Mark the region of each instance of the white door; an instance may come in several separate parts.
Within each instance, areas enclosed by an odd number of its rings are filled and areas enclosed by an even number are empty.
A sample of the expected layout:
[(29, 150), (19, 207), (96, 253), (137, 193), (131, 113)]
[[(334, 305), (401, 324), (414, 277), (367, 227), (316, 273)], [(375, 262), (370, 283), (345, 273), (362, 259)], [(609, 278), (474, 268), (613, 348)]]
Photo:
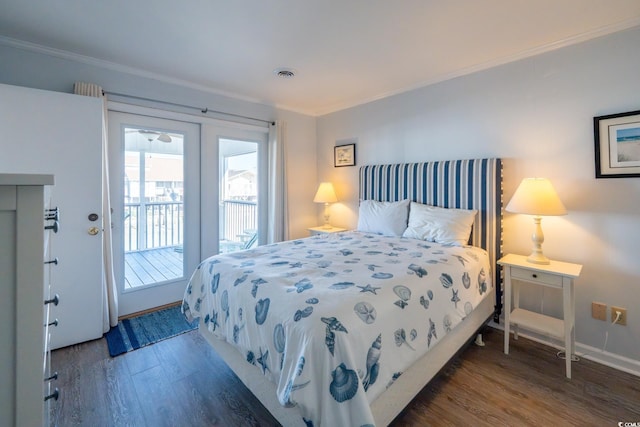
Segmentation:
[(125, 315), (149, 309), (181, 300), (188, 280), (200, 259), (200, 126), (192, 123), (117, 112), (109, 112), (110, 170), (112, 205), (114, 210), (113, 223), (114, 268), (119, 296), (119, 315)]
[[(51, 333), (52, 349), (102, 337), (102, 233), (93, 236), (87, 232), (92, 226), (102, 230), (101, 156), (102, 150), (102, 102), (96, 98), (4, 85), (0, 85), (0, 127), (2, 134), (0, 141), (0, 171), (7, 173), (55, 174), (55, 185), (52, 189), (51, 205), (60, 209), (60, 231), (50, 237), (51, 246), (50, 254), (59, 259), (58, 265), (51, 267), (50, 279), (53, 292), (60, 294), (60, 304), (52, 308), (51, 318), (58, 318), (58, 327)], [(94, 213), (99, 215), (95, 220), (88, 218)]]
[(253, 247), (266, 241), (268, 174), (268, 162), (267, 149), (268, 129), (255, 127), (245, 128), (204, 125), (203, 134), (201, 164), (201, 186), (202, 250), (202, 259), (218, 253), (235, 251)]

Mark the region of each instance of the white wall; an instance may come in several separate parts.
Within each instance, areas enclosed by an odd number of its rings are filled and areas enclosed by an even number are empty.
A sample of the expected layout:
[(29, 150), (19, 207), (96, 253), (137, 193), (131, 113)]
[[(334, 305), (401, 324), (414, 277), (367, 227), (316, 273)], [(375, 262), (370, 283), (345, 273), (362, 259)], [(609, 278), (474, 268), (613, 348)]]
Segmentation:
[[(305, 115), (278, 109), (271, 106), (234, 99), (205, 91), (131, 74), (121, 71), (57, 56), (0, 43), (0, 83), (71, 93), (74, 81), (84, 81), (98, 84), (106, 91), (133, 95), (181, 104), (197, 106), (225, 112), (270, 120), (283, 120), (287, 122), (287, 174), (290, 178), (289, 183), (289, 201), (290, 237), (295, 238), (308, 236), (306, 228), (316, 225), (316, 206), (312, 201), (317, 185), (317, 174), (314, 156), (316, 149), (316, 118)], [(125, 99), (112, 97), (112, 99), (121, 101)], [(161, 109), (167, 106), (155, 104)], [(226, 119), (222, 115), (216, 118)]]
[[(504, 192), (506, 204), (522, 178), (530, 176), (549, 177), (569, 211), (568, 216), (544, 218), (545, 254), (556, 259), (584, 264), (582, 275), (577, 282), (576, 299), (577, 342), (602, 349), (606, 330), (609, 335), (606, 351), (640, 362), (640, 265), (638, 247), (640, 240), (640, 178), (595, 179), (594, 164), (593, 116), (640, 110), (640, 54), (640, 27), (619, 33), (324, 116), (318, 119), (318, 181), (334, 181), (340, 202), (332, 206), (332, 221), (334, 225), (352, 228), (357, 224), (357, 204), (358, 168), (334, 168), (332, 155), (337, 140), (357, 138), (357, 165), (485, 157), (504, 158)], [(505, 218), (504, 253), (530, 253), (533, 224), (531, 217), (506, 213)], [(531, 287), (524, 290), (525, 305), (561, 317), (560, 296), (552, 291)], [(590, 318), (592, 300), (629, 309), (627, 326), (612, 325)]]

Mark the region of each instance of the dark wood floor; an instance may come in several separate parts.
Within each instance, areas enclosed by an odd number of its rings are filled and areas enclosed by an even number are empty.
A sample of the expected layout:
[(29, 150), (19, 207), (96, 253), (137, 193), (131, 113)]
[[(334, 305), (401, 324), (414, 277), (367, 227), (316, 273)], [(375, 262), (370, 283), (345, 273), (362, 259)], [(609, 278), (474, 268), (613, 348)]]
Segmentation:
[[(620, 422), (640, 422), (640, 378), (583, 359), (573, 365), (573, 380), (564, 377), (564, 361), (557, 359), (555, 350), (522, 338), (511, 343), (509, 357), (502, 353), (503, 332), (488, 328), (484, 335), (486, 346), (482, 348), (472, 345), (446, 367), (416, 398), (394, 422), (393, 426), (616, 426)], [(61, 388), (61, 399), (53, 405), (52, 418), (56, 426), (271, 426), (277, 423), (218, 357), (196, 330), (114, 358), (109, 357), (106, 342), (102, 339), (54, 351), (52, 364), (60, 374), (57, 386)]]

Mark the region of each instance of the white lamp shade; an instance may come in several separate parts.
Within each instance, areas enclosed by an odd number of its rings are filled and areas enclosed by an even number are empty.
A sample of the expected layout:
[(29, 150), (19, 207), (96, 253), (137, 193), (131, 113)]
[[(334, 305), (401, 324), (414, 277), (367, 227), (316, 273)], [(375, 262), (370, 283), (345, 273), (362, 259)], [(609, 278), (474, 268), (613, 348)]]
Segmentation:
[(506, 207), (506, 210), (509, 212), (539, 216), (556, 216), (568, 214), (566, 209), (549, 180), (544, 178), (524, 178)]
[(331, 182), (321, 182), (316, 193), (313, 201), (317, 203), (333, 203), (337, 202), (337, 198), (332, 184)]

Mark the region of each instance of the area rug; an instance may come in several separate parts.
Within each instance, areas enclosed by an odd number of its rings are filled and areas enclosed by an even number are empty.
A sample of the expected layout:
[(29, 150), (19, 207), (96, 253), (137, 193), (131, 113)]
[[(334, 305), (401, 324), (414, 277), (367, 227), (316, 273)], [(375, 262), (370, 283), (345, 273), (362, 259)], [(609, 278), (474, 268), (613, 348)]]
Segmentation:
[(188, 322), (182, 313), (180, 305), (167, 308), (119, 321), (118, 325), (112, 328), (104, 335), (107, 341), (110, 355), (113, 357), (157, 342), (192, 330), (197, 327), (198, 321)]

